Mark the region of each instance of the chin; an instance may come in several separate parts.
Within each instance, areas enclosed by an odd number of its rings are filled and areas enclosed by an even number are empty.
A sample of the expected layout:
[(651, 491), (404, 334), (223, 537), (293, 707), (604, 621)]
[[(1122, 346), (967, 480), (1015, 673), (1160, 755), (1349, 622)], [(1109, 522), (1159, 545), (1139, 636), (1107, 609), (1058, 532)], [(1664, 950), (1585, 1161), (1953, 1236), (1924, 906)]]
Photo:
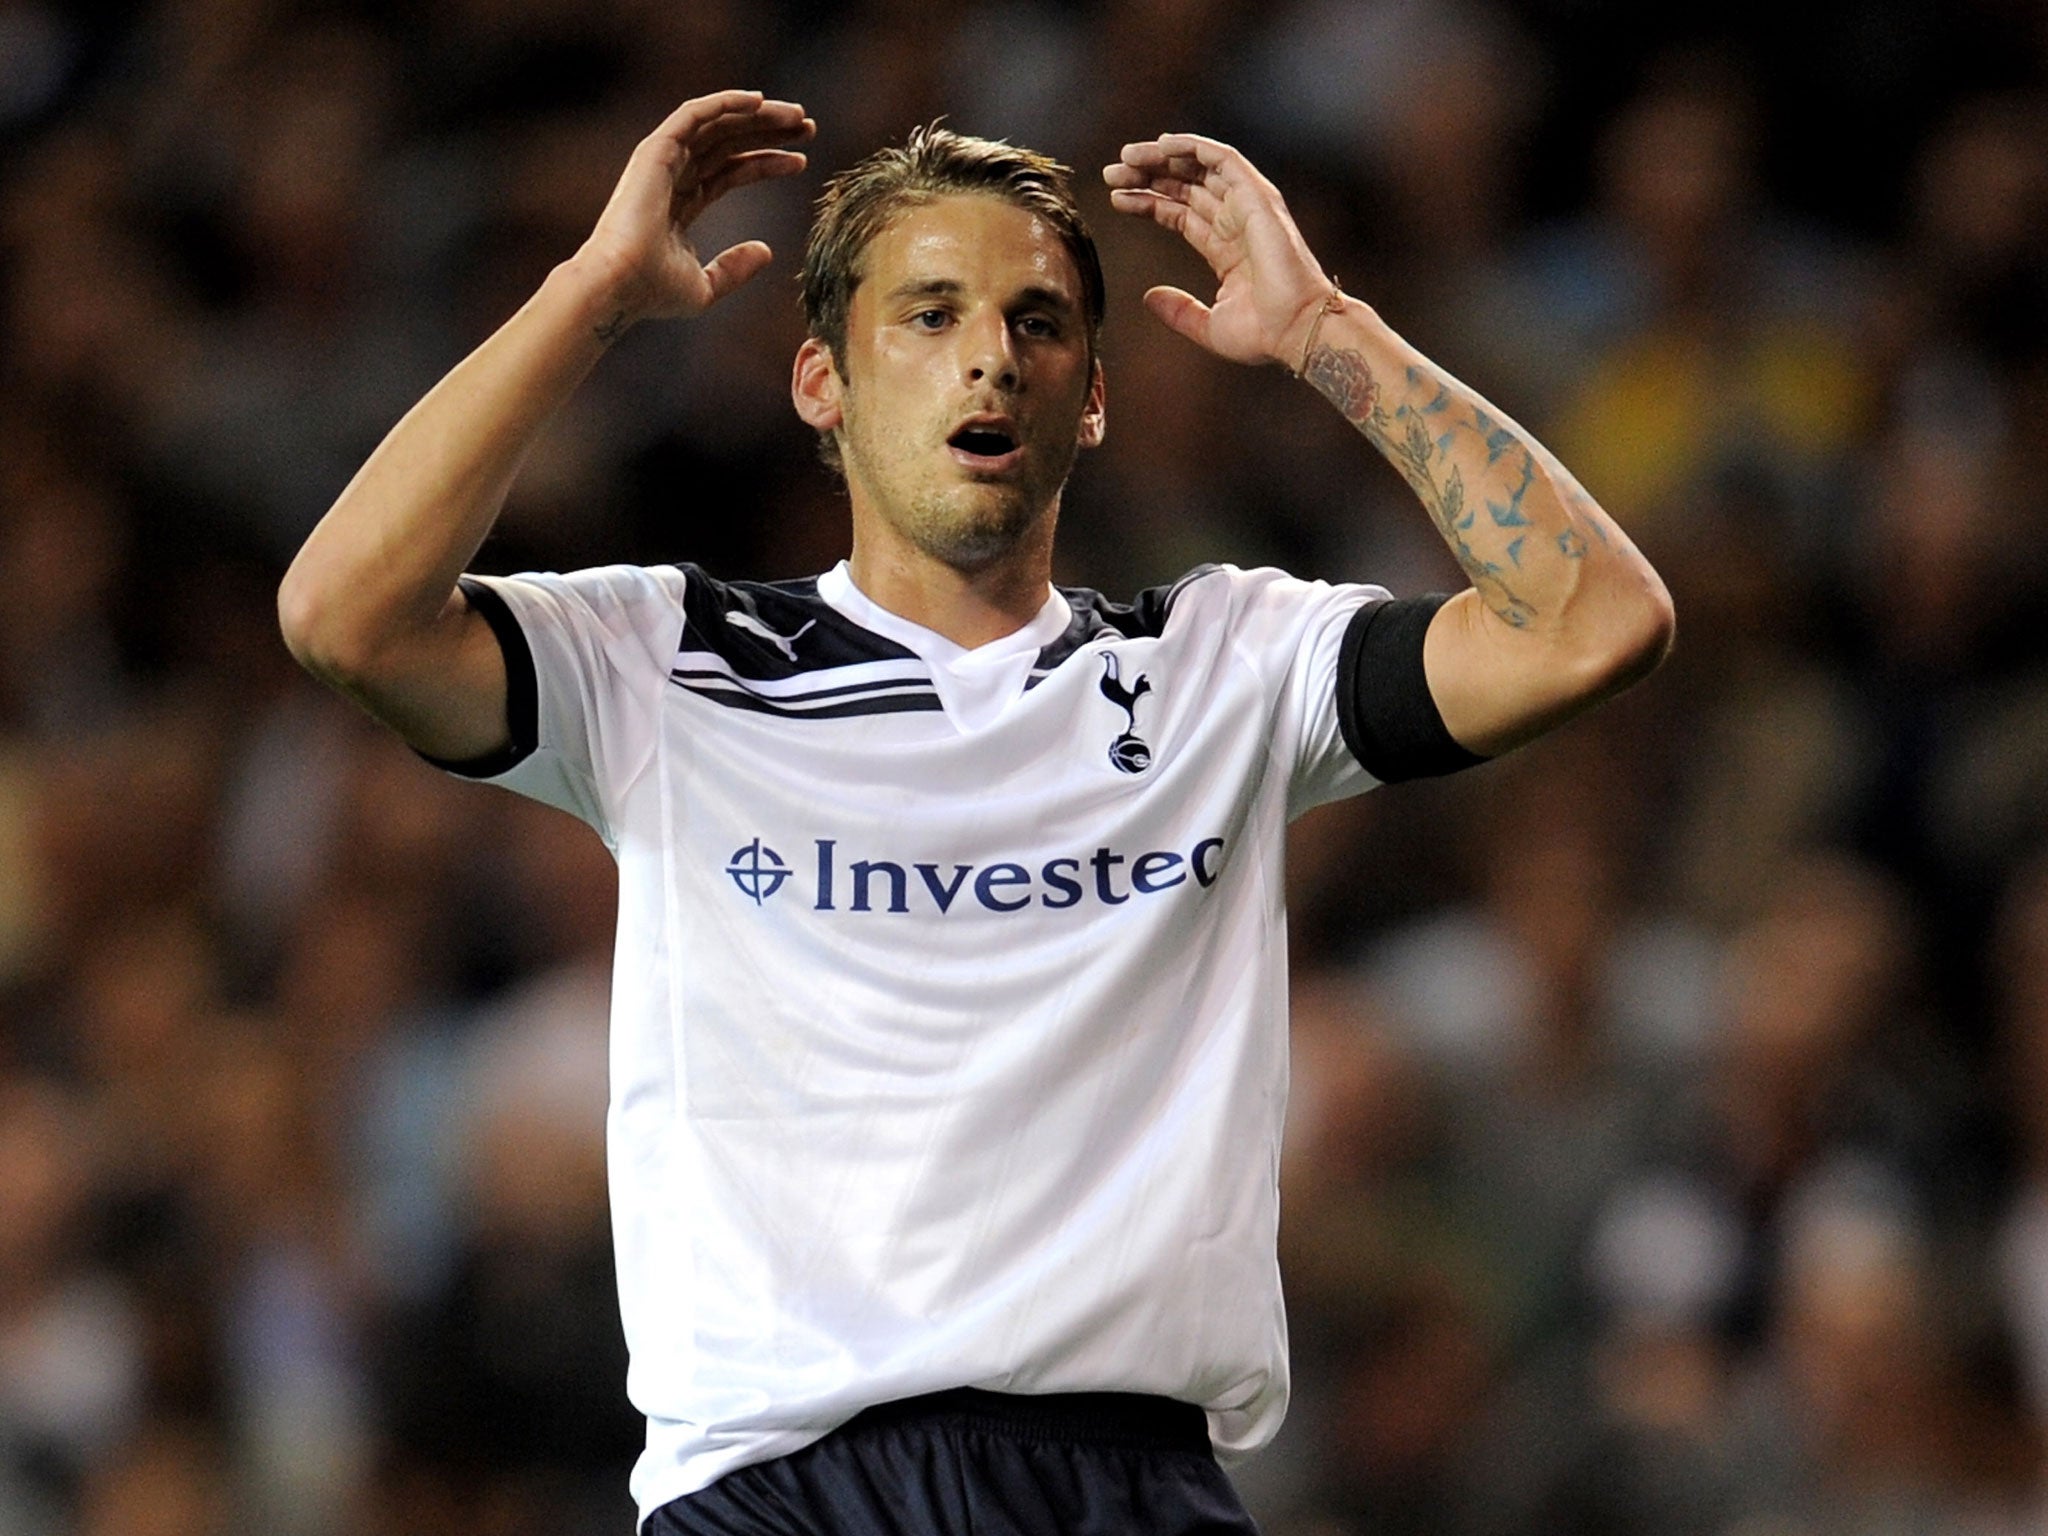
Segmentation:
[(1030, 502), (1017, 488), (1003, 488), (1008, 491), (993, 507), (984, 503), (967, 509), (957, 505), (923, 508), (913, 533), (914, 542), (929, 556), (959, 571), (974, 573), (999, 564), (1030, 539), (1045, 512), (1030, 510)]
[(953, 569), (969, 573), (976, 573), (1002, 563), (1022, 542), (1023, 530), (1008, 528), (956, 528), (938, 531), (933, 537), (920, 541), (925, 553)]

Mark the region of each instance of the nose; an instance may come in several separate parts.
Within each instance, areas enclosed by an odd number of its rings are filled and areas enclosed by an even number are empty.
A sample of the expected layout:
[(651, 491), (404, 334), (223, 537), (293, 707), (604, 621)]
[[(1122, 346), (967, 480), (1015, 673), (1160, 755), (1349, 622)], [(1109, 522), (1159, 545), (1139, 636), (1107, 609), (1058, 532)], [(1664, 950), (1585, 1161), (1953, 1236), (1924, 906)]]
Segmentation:
[(999, 312), (990, 311), (977, 318), (976, 322), (963, 328), (965, 347), (963, 362), (969, 384), (991, 383), (1001, 390), (1014, 391), (1019, 385), (1018, 359), (1008, 318)]

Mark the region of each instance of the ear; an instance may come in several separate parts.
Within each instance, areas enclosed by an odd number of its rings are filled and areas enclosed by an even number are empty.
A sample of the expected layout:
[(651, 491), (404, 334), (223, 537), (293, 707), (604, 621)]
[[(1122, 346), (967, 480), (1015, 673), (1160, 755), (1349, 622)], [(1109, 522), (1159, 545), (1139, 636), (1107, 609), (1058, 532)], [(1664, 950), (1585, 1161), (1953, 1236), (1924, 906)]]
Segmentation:
[(1081, 448), (1099, 447), (1106, 437), (1106, 379), (1101, 363), (1098, 358), (1091, 364), (1091, 382), (1079, 423), (1078, 444)]
[(795, 356), (791, 386), (792, 401), (798, 415), (807, 425), (820, 432), (835, 431), (843, 420), (842, 398), (844, 387), (829, 347), (819, 338), (808, 337)]

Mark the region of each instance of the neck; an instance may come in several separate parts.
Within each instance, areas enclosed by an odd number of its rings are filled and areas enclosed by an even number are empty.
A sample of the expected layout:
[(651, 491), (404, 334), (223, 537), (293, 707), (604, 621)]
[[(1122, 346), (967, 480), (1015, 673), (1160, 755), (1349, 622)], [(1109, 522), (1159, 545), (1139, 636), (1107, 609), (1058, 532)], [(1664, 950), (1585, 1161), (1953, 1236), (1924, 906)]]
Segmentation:
[(970, 650), (1012, 634), (1036, 619), (1050, 591), (1052, 515), (1045, 516), (1009, 551), (986, 567), (964, 571), (857, 518), (848, 568), (854, 583), (869, 599), (896, 615)]

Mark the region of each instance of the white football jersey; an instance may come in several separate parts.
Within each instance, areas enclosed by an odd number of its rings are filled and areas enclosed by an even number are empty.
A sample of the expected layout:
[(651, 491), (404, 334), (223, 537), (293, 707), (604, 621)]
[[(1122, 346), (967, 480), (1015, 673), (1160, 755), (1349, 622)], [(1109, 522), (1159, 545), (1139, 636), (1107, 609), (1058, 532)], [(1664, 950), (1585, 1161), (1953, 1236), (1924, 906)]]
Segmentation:
[(1373, 783), (1342, 741), (1334, 693), (1346, 622), (1382, 589), (1304, 582), (1275, 571), (1206, 567), (1125, 607), (1083, 590), (1054, 591), (1031, 625), (971, 652), (877, 607), (855, 588), (844, 565), (813, 581), (720, 584), (692, 567), (623, 568), (473, 581), (472, 598), (509, 640), (515, 711), (537, 709), (537, 744), (495, 781), (583, 817), (616, 854), (622, 883), (612, 998), (610, 1177), (631, 1397), (651, 1426), (632, 1486), (643, 1515), (741, 1465), (797, 1450), (872, 1403), (963, 1385), (1010, 1392), (1129, 1390), (1200, 1403), (1225, 1458), (1271, 1438), (1287, 1399), (1286, 1333), (1274, 1242), (1287, 1054), (1282, 833), (1292, 814)]

